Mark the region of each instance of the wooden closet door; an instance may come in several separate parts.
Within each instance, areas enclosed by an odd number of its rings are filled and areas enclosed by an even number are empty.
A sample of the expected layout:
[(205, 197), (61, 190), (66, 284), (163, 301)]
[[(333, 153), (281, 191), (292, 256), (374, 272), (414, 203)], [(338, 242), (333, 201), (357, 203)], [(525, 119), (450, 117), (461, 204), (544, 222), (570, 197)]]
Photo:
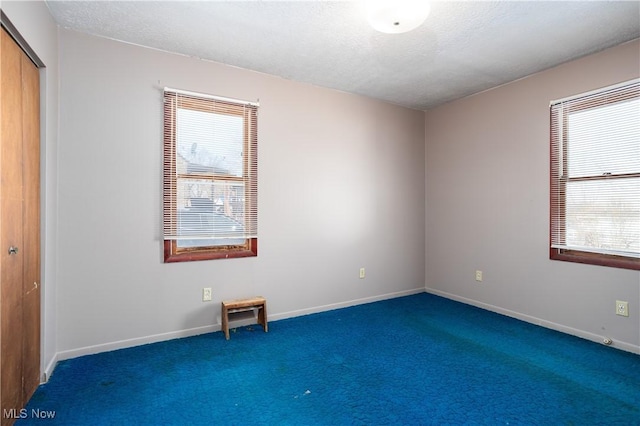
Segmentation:
[[(0, 237), (1, 325), (1, 391), (3, 415), (3, 425), (5, 423), (4, 409), (21, 408), (22, 396), (22, 341), (23, 329), (22, 325), (23, 301), (23, 246), (22, 159), (22, 69), (21, 50), (3, 30), (1, 44), (1, 86), (0, 90), (1, 116), (0, 187)], [(15, 254), (9, 253), (9, 247), (16, 247), (19, 251)]]
[(22, 86), (23, 90), (22, 105), (23, 131), (22, 167), (23, 185), (23, 303), (23, 400), (26, 404), (40, 382), (40, 311), (41, 292), (40, 287), (40, 252), (40, 103), (39, 72), (37, 68), (22, 51)]
[(39, 143), (39, 73), (35, 66), (7, 33), (2, 29), (0, 51), (1, 55), (0, 66), (0, 244), (0, 293), (1, 343), (0, 394), (3, 425), (13, 423), (11, 412), (6, 410), (20, 410), (28, 400), (39, 383), (40, 356), (40, 221), (39, 182), (40, 178)]

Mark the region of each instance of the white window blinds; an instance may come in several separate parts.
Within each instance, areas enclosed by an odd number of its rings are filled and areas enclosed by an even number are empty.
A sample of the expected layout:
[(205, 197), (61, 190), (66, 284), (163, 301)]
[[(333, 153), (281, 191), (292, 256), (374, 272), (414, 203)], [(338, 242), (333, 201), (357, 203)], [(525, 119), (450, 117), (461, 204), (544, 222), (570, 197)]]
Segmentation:
[(248, 238), (257, 238), (257, 104), (166, 88), (164, 92), (164, 145), (163, 232), (165, 240), (176, 240), (179, 248), (243, 245)]
[(555, 249), (580, 251), (636, 258), (640, 258), (640, 80), (633, 81), (551, 103), (551, 247)]

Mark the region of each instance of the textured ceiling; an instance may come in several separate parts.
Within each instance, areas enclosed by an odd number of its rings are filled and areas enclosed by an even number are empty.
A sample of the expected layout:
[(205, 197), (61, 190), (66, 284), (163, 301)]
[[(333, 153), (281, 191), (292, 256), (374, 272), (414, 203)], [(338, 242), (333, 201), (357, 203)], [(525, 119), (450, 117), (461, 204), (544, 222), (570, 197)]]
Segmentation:
[(362, 2), (288, 1), (160, 1), (49, 1), (47, 4), (56, 21), (66, 28), (136, 44), (215, 61), (299, 81), (358, 94), (417, 109), (427, 109), (525, 76), (578, 57), (640, 37), (640, 1), (569, 1), (431, 2), (431, 12), (424, 25), (407, 34), (385, 34), (376, 32), (366, 22)]

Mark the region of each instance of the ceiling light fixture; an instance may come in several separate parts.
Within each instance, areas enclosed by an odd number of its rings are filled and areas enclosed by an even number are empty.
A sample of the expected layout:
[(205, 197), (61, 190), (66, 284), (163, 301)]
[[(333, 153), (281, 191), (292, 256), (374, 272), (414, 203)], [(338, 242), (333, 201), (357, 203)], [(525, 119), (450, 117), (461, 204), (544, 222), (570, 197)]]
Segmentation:
[(367, 0), (366, 4), (368, 21), (374, 29), (383, 33), (396, 34), (408, 32), (420, 26), (426, 19), (430, 11), (430, 7), (428, 2), (424, 0)]

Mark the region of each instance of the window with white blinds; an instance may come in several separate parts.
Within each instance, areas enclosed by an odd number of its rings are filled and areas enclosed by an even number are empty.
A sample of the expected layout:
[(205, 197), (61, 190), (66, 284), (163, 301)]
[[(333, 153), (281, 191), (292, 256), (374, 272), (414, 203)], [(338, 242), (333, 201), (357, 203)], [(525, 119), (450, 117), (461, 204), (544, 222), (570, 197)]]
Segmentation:
[(640, 269), (640, 79), (557, 101), (551, 102), (551, 258), (572, 261), (633, 269)]
[(164, 176), (163, 199), (163, 230), (165, 250), (165, 262), (253, 256), (257, 255), (257, 186), (257, 104), (253, 103), (166, 88), (164, 92)]

